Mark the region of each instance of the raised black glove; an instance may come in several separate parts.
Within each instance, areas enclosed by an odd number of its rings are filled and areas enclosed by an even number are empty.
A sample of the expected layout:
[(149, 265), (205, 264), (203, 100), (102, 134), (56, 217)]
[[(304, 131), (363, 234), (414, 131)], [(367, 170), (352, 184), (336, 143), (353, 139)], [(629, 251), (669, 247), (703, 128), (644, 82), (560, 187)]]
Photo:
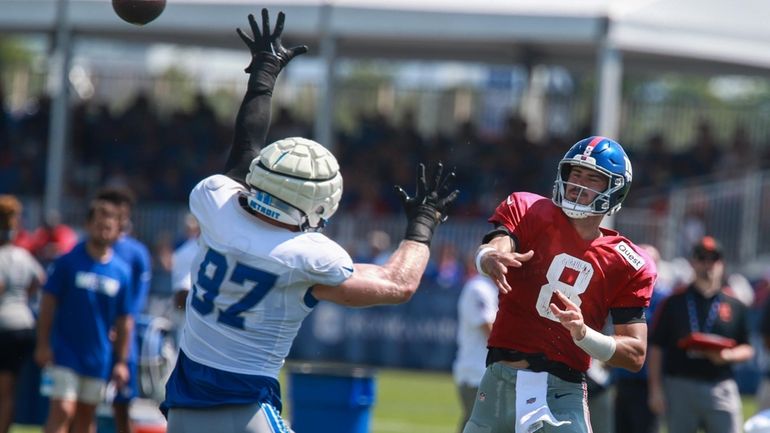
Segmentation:
[(450, 190), (456, 174), (452, 171), (443, 177), (443, 164), (439, 162), (436, 167), (432, 183), (428, 185), (426, 181), (425, 170), (425, 165), (420, 163), (418, 167), (417, 180), (417, 190), (414, 197), (410, 197), (400, 186), (394, 187), (401, 198), (407, 217), (407, 226), (405, 239), (420, 242), (429, 246), (436, 226), (447, 219), (447, 213), (448, 209), (458, 196), (459, 190)]
[(249, 13), (248, 18), (254, 38), (249, 37), (239, 27), (235, 30), (251, 51), (252, 59), (245, 72), (252, 74), (256, 90), (272, 92), (277, 77), (282, 69), (295, 57), (307, 52), (307, 46), (302, 45), (287, 49), (282, 45), (281, 36), (284, 26), (285, 14), (279, 11), (275, 29), (271, 35), (269, 15), (267, 9), (262, 8), (262, 31), (258, 26), (253, 15)]

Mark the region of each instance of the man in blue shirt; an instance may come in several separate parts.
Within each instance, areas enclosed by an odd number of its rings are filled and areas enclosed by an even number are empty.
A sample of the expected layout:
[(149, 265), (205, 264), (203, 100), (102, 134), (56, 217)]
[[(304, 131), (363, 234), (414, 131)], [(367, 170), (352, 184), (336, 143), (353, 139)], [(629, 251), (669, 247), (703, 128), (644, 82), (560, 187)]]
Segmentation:
[[(130, 313), (136, 320), (145, 308), (151, 279), (151, 258), (148, 248), (138, 240), (130, 235), (132, 227), (131, 214), (135, 201), (133, 194), (127, 189), (113, 188), (105, 188), (97, 193), (96, 199), (110, 203), (118, 207), (121, 233), (113, 247), (116, 255), (128, 264), (130, 268), (132, 282), (130, 289), (132, 302)], [(138, 358), (139, 352), (137, 340), (137, 336), (133, 335), (129, 341), (129, 353), (128, 357), (129, 379), (125, 386), (117, 389), (113, 402), (114, 419), (117, 433), (128, 433), (132, 432), (129, 411), (129, 406), (132, 400), (138, 396)]]
[[(87, 239), (54, 262), (44, 289), (39, 313), (35, 361), (44, 368), (42, 389), (50, 398), (49, 414), (44, 431), (48, 433), (87, 433), (95, 430), (95, 410), (102, 398), (108, 379), (118, 386), (122, 386), (128, 380), (129, 372), (126, 364), (128, 355), (128, 341), (133, 325), (130, 313), (130, 272), (128, 264), (116, 256), (112, 247), (120, 234), (118, 206), (104, 201), (94, 200), (90, 206), (86, 223)], [(116, 337), (114, 343), (110, 341), (110, 331), (114, 328)], [(112, 353), (117, 353), (117, 363), (112, 364)]]

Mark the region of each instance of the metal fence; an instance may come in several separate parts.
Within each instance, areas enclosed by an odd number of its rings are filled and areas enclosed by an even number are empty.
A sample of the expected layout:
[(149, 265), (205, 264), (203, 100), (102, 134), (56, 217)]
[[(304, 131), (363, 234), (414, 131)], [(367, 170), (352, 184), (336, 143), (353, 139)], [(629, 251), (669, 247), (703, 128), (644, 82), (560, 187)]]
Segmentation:
[[(637, 243), (649, 243), (658, 246), (664, 259), (687, 255), (692, 244), (702, 235), (709, 234), (720, 240), (725, 250), (728, 265), (740, 267), (770, 255), (770, 171), (749, 173), (739, 178), (680, 187), (665, 195), (647, 197), (642, 203), (664, 203), (665, 206), (625, 208), (614, 217), (613, 225), (620, 232)], [(362, 247), (371, 231), (380, 230), (389, 234), (394, 241), (400, 239), (405, 229), (405, 219), (403, 215), (376, 216), (351, 214), (340, 211), (331, 221), (325, 233), (352, 251)], [(134, 211), (135, 235), (149, 245), (154, 245), (159, 236), (181, 236), (186, 207), (179, 205), (157, 204), (143, 204)], [(490, 228), (484, 218), (468, 219), (453, 216), (438, 230), (433, 247), (451, 243), (463, 255), (471, 254), (486, 231)], [(79, 229), (85, 219), (87, 203), (66, 201), (61, 216), (63, 221)], [(26, 227), (35, 227), (42, 221), (44, 213), (39, 199), (26, 198), (24, 218)]]
[(694, 242), (702, 235), (712, 235), (722, 243), (728, 265), (740, 268), (763, 259), (770, 254), (770, 171), (746, 173), (742, 177), (680, 187), (672, 190), (669, 194), (647, 198), (648, 202), (665, 203), (661, 210), (656, 211), (649, 208), (625, 209), (618, 214), (615, 227), (638, 243), (645, 242), (658, 246), (664, 259), (687, 255)]

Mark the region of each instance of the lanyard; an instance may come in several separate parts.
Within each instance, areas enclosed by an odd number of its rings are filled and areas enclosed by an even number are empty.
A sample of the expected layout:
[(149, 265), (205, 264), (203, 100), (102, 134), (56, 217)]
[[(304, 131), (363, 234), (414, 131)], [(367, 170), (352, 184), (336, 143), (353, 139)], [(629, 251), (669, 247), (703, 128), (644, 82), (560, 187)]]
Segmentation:
[[(711, 302), (708, 314), (703, 329), (703, 333), (709, 333), (716, 321), (718, 311), (720, 303), (720, 296), (718, 293)], [(687, 293), (687, 305), (690, 324), (691, 332), (700, 332), (700, 328), (694, 298), (692, 293)]]

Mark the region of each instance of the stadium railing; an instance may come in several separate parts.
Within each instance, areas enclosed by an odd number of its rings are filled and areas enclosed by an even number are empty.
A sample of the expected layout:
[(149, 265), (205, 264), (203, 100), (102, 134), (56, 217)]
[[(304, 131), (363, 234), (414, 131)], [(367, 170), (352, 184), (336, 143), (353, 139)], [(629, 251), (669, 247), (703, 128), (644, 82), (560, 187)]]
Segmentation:
[[(636, 207), (625, 208), (613, 218), (612, 226), (637, 243), (649, 243), (658, 246), (664, 259), (686, 256), (694, 240), (701, 234), (712, 234), (724, 244), (726, 262), (737, 269), (770, 255), (770, 171), (749, 173), (737, 178), (678, 186), (667, 193), (635, 200)], [(375, 216), (354, 214), (341, 211), (335, 215), (325, 233), (353, 252), (365, 245), (368, 233), (379, 229), (389, 234), (394, 242), (401, 238), (406, 225), (402, 215)], [(182, 235), (187, 208), (182, 205), (142, 203), (134, 210), (135, 235), (150, 246), (164, 234), (174, 238)], [(453, 215), (439, 230), (433, 243), (434, 247), (449, 243), (454, 245), (461, 255), (471, 255), (489, 226), (485, 218), (465, 218)], [(82, 201), (64, 199), (61, 220), (80, 230), (87, 207)], [(44, 211), (39, 197), (25, 197), (24, 226), (28, 229), (34, 229), (43, 221)]]

